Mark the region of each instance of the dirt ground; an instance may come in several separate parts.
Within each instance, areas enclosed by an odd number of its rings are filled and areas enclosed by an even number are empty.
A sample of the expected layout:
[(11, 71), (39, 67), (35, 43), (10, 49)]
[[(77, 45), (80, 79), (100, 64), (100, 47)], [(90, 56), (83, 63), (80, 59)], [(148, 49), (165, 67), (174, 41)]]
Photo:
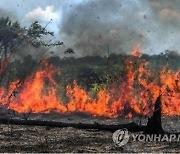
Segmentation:
[[(34, 126), (30, 127), (26, 126), (6, 125), (0, 124), (0, 152), (64, 152), (124, 152), (170, 152), (180, 152), (179, 142), (175, 141), (176, 142), (135, 142), (131, 140), (125, 146), (121, 147), (115, 147), (112, 138), (112, 132), (101, 131), (95, 130), (83, 130), (72, 128), (54, 128)], [(71, 122), (92, 123), (96, 122), (100, 123), (111, 124), (126, 123), (132, 121), (139, 123), (140, 121), (139, 119), (123, 119), (119, 118), (117, 119), (95, 118), (77, 115), (70, 115), (66, 116), (54, 114), (55, 115), (46, 115), (32, 116), (31, 119), (41, 119), (42, 117), (51, 120), (66, 122)], [(166, 131), (180, 131), (179, 127), (180, 117), (174, 118), (167, 118), (163, 119), (163, 126)], [(141, 119), (141, 124), (142, 123), (146, 123), (146, 119)]]

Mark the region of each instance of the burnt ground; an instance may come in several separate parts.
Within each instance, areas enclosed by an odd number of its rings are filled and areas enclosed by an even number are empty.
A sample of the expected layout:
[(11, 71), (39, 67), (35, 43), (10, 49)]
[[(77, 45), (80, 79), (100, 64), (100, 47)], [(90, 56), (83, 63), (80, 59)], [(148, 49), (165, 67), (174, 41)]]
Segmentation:
[[(149, 152), (180, 152), (179, 142), (176, 141), (172, 142), (135, 142), (131, 139), (125, 146), (116, 148), (112, 140), (112, 132), (93, 130), (84, 130), (72, 128), (55, 128), (35, 126), (26, 126), (6, 125), (0, 124), (0, 152)], [(119, 124), (126, 123), (134, 121), (134, 122), (139, 123), (146, 124), (147, 119), (143, 118), (139, 118), (125, 119), (124, 118), (110, 119), (99, 117), (91, 117), (87, 115), (76, 114), (70, 115), (60, 115), (55, 113), (53, 114), (45, 114), (31, 115), (29, 119), (43, 119), (57, 121), (65, 122), (84, 123), (95, 123), (95, 122), (103, 124)], [(179, 126), (180, 118), (178, 117), (169, 117), (167, 118), (163, 118), (163, 126), (165, 131), (172, 132), (176, 132), (180, 131), (180, 124)], [(141, 131), (137, 133), (142, 133)], [(132, 134), (137, 134), (136, 132)]]

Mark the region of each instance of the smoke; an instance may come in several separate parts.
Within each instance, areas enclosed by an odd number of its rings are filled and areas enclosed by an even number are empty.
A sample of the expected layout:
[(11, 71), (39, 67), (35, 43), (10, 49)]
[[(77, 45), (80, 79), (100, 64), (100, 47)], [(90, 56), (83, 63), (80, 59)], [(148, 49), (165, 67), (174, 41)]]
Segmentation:
[(6, 10), (2, 8), (0, 8), (0, 18), (3, 17), (9, 17), (13, 20), (17, 20), (17, 16), (15, 15), (16, 13), (14, 11)]
[(77, 51), (81, 55), (105, 55), (109, 52), (122, 53), (126, 53), (130, 51), (133, 45), (137, 42), (141, 41), (144, 36), (138, 32), (136, 23), (137, 18), (139, 18), (138, 14), (133, 14), (134, 11), (141, 8), (135, 1), (133, 7), (129, 8), (127, 12), (127, 4), (122, 3), (122, 1), (116, 0), (111, 1), (107, 0), (100, 0), (96, 1), (92, 0), (78, 5), (70, 10), (65, 16), (62, 25), (61, 31), (60, 33), (64, 41)]
[(154, 18), (155, 23), (153, 24), (156, 24), (156, 30), (154, 27), (156, 34), (152, 35), (155, 41), (156, 47), (154, 50), (156, 49), (161, 51), (162, 52), (165, 50), (171, 50), (180, 53), (180, 45), (178, 40), (180, 39), (180, 1), (178, 0), (170, 0), (172, 1), (166, 0), (151, 0), (150, 3), (150, 7), (152, 10)]
[(55, 11), (55, 9), (53, 5), (49, 5), (44, 8), (38, 7), (27, 13), (25, 17), (28, 23), (33, 23), (31, 22), (38, 21), (41, 25), (46, 26), (49, 22), (50, 24), (48, 26), (48, 30), (55, 32), (56, 34), (60, 31), (59, 30), (58, 26), (57, 26), (60, 20), (61, 14), (60, 16), (61, 12)]
[(0, 0), (0, 16), (9, 16), (14, 19), (16, 19), (24, 26), (30, 25), (33, 21), (38, 20), (44, 27), (53, 18), (52, 22), (47, 27), (49, 31), (55, 31), (55, 36), (54, 40), (59, 40), (63, 41), (66, 47), (61, 47), (54, 49), (53, 48), (55, 55), (64, 56), (63, 51), (69, 48), (73, 48), (75, 51), (75, 56), (98, 55), (106, 55), (109, 53), (129, 53), (135, 44), (140, 44), (144, 53), (153, 54), (157, 54), (166, 50), (170, 50), (179, 51), (180, 47), (179, 41), (180, 37), (180, 0), (104, 0), (71, 0), (67, 1), (61, 0), (45, 0), (41, 1), (25, 0), (9, 1), (11, 0)]
[(170, 1), (166, 0), (151, 0), (151, 4), (150, 2), (152, 8), (155, 12), (158, 18), (163, 22), (167, 24), (169, 24), (169, 26), (179, 26), (180, 22), (180, 1), (178, 0), (174, 0)]
[(40, 21), (45, 21), (56, 20), (58, 19), (58, 15), (55, 11), (54, 13), (54, 6), (47, 6), (44, 10), (40, 7), (37, 8), (33, 10), (26, 15), (26, 18), (29, 20), (35, 20), (33, 19)]
[(60, 35), (65, 43), (74, 48), (78, 56), (93, 55), (106, 55), (107, 52), (114, 53), (129, 53), (135, 44), (139, 43), (142, 47), (142, 52), (150, 54), (157, 54), (166, 50), (174, 50), (179, 52), (180, 46), (178, 42), (180, 38), (180, 1), (176, 0), (168, 1), (170, 0), (135, 0), (131, 1), (123, 0), (111, 0), (113, 1), (105, 0), (92, 1), (86, 1), (76, 6), (71, 8), (68, 12), (64, 10), (63, 19), (60, 28)]

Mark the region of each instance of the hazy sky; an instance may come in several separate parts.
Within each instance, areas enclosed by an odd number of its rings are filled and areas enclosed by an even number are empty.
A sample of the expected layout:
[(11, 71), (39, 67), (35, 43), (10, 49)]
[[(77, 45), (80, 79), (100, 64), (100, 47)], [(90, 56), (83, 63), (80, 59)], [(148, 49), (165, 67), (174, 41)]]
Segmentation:
[(65, 43), (66, 47), (70, 47), (74, 48), (78, 56), (97, 54), (106, 55), (107, 53), (107, 48), (109, 46), (110, 52), (121, 53), (129, 53), (133, 46), (138, 43), (141, 44), (144, 53), (157, 54), (166, 50), (171, 50), (180, 51), (180, 1), (178, 0), (0, 0), (0, 16), (9, 16), (20, 21), (22, 25), (27, 26), (33, 21), (38, 20), (41, 24), (46, 25), (52, 18), (52, 23), (47, 27), (56, 33), (56, 38), (61, 40)]

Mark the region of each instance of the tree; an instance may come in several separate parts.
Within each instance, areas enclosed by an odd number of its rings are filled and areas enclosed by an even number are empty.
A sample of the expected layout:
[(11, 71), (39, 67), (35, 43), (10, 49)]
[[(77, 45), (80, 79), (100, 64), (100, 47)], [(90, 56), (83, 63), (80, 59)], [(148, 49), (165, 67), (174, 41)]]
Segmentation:
[[(34, 69), (41, 60), (39, 55), (43, 55), (45, 50), (55, 46), (62, 45), (63, 45), (63, 42), (58, 41), (54, 42), (49, 38), (55, 35), (54, 34), (54, 33), (47, 30), (46, 27), (42, 27), (37, 21), (33, 22), (29, 27), (21, 27), (20, 23), (17, 21), (11, 21), (8, 16), (7, 18), (2, 17), (1, 19), (0, 17), (0, 84), (7, 87), (8, 88), (13, 77), (14, 78), (15, 78), (16, 72), (18, 70), (12, 68), (12, 61), (10, 64), (11, 57), (13, 57), (13, 61), (17, 60), (12, 56), (14, 55), (18, 52), (21, 47), (31, 46), (36, 48), (43, 49), (41, 50), (36, 50), (41, 52), (38, 55), (38, 61), (36, 61), (36, 62), (29, 57), (26, 58), (24, 65), (26, 67), (25, 71), (23, 71), (19, 79), (18, 80), (19, 82), (9, 95), (8, 97), (9, 99), (13, 97), (15, 97), (18, 92), (23, 86), (24, 81)], [(24, 114), (24, 117), (26, 118), (30, 115), (28, 114)], [(27, 63), (31, 61), (33, 63)], [(11, 117), (14, 115), (12, 111), (12, 115)], [(9, 114), (11, 115), (11, 111)]]
[(19, 23), (18, 21), (12, 22), (8, 17), (6, 18), (2, 17), (1, 19), (0, 17), (0, 73), (2, 73), (5, 69), (11, 56), (17, 51), (18, 47), (22, 46), (23, 45), (31, 45), (36, 48), (39, 48), (43, 46), (45, 47), (49, 47), (58, 45), (62, 45), (63, 43), (59, 41), (55, 42), (52, 43), (51, 40), (45, 41), (44, 37), (47, 36), (53, 36), (54, 34), (53, 32), (49, 32), (46, 28), (47, 27), (43, 27), (36, 21), (29, 26), (28, 28), (24, 27), (22, 28)]

